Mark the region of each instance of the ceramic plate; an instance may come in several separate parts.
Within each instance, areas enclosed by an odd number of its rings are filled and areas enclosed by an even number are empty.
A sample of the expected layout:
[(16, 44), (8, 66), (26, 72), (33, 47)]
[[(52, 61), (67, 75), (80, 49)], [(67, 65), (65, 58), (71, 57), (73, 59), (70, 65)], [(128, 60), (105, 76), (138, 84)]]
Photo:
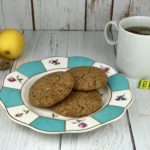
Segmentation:
[[(86, 132), (97, 128), (114, 121), (120, 118), (124, 114), (126, 110), (132, 102), (132, 95), (130, 89), (128, 80), (121, 74), (116, 71), (111, 67), (107, 65), (102, 63), (96, 62), (88, 58), (82, 57), (52, 57), (48, 58), (38, 61), (34, 61), (26, 63), (21, 66), (15, 71), (7, 75), (4, 81), (3, 86), (0, 92), (0, 101), (2, 105), (6, 111), (9, 117), (15, 122), (28, 127), (34, 130), (39, 132), (48, 134), (69, 133), (75, 133)], [(108, 76), (108, 80), (107, 87), (99, 91), (102, 96), (103, 106), (101, 109), (94, 113), (89, 116), (84, 117), (80, 118), (74, 118), (64, 117), (57, 114), (48, 109), (37, 108), (30, 105), (28, 101), (28, 94), (30, 86), (38, 79), (47, 74), (58, 71), (65, 71), (70, 68), (76, 67), (80, 66), (95, 66), (102, 69)]]

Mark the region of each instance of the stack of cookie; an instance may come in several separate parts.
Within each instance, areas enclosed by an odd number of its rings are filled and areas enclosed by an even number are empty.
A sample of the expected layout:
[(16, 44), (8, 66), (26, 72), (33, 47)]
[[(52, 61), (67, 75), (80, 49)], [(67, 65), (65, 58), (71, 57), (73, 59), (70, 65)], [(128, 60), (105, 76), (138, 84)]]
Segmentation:
[(29, 101), (33, 106), (40, 107), (50, 107), (51, 110), (61, 115), (71, 117), (80, 117), (92, 114), (93, 113), (102, 107), (102, 100), (100, 95), (97, 89), (106, 87), (107, 81), (107, 77), (105, 73), (99, 68), (95, 67), (85, 66), (83, 67), (79, 67), (71, 69), (65, 72), (55, 72), (47, 75), (36, 81), (31, 87), (29, 91)]

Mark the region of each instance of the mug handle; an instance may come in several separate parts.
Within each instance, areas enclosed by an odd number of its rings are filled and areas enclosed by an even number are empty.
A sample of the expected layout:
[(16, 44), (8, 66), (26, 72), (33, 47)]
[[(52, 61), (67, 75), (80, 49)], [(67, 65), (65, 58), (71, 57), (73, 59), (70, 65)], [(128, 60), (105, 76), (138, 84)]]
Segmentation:
[(118, 40), (114, 41), (110, 38), (108, 33), (110, 25), (114, 25), (118, 32), (119, 29), (118, 26), (114, 21), (111, 21), (109, 22), (105, 25), (104, 34), (106, 40), (108, 44), (113, 45), (117, 44)]

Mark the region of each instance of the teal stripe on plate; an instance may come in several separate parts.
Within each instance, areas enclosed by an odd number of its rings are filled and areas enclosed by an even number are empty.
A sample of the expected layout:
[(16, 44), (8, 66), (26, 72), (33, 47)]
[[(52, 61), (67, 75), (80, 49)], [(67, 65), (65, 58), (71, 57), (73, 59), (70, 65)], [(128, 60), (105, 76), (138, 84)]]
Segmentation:
[(7, 88), (5, 87), (1, 89), (0, 94), (0, 98), (3, 103), (6, 107), (10, 107), (15, 106), (22, 105), (23, 103), (21, 96), (20, 90), (15, 89), (11, 88)]
[(108, 83), (112, 91), (126, 90), (130, 88), (129, 86), (129, 82), (128, 81), (122, 74), (118, 73), (108, 78)]
[(57, 132), (66, 130), (65, 129), (65, 122), (62, 120), (52, 119), (44, 117), (39, 117), (31, 123), (31, 126), (36, 128), (40, 130), (52, 132)]
[(110, 105), (105, 106), (101, 111), (100, 109), (100, 111), (93, 114), (92, 117), (101, 123), (105, 123), (114, 119), (121, 115), (123, 113), (124, 109), (123, 107), (114, 106)]
[(41, 62), (42, 61), (34, 61), (32, 62), (26, 63), (21, 66), (17, 69), (17, 71), (28, 77), (32, 77), (33, 76), (47, 71)]
[(75, 56), (73, 57), (69, 57), (68, 60), (68, 67), (71, 68), (82, 66), (92, 66), (95, 62), (92, 60), (88, 58), (84, 57)]

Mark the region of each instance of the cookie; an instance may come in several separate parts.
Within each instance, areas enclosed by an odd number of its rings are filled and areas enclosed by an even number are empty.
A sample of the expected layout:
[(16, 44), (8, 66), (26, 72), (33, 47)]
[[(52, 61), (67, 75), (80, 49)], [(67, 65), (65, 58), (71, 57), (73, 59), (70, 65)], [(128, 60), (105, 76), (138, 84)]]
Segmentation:
[(74, 90), (85, 91), (95, 90), (96, 89), (105, 87), (107, 82), (107, 77), (105, 73), (99, 68), (90, 66), (85, 66), (81, 67), (73, 68), (67, 71), (68, 72), (72, 74), (75, 80)]
[(61, 102), (57, 104), (52, 107), (51, 106), (51, 110), (61, 115), (69, 117), (80, 117), (89, 115), (95, 112), (102, 107), (102, 100), (100, 95), (98, 91), (96, 90), (87, 92), (81, 91), (72, 91), (70, 95), (62, 101)]
[(32, 105), (38, 107), (49, 107), (59, 102), (65, 98), (65, 97), (69, 95), (72, 90), (72, 89), (74, 85), (74, 79), (71, 74), (70, 74), (66, 72), (56, 72), (46, 75), (35, 82), (31, 87), (29, 91), (29, 101), (31, 104)]

